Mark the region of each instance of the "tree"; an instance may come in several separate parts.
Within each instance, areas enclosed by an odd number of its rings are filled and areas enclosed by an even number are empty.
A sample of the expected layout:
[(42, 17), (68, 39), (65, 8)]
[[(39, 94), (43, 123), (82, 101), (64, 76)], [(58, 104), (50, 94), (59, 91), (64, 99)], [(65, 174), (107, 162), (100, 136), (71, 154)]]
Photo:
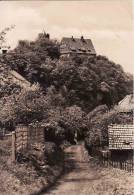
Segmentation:
[(108, 126), (112, 124), (125, 124), (123, 125), (129, 124), (133, 125), (133, 113), (121, 113), (116, 110), (116, 108), (112, 109), (109, 111), (108, 112), (108, 107), (105, 105), (101, 105), (96, 108), (91, 112), (87, 115), (88, 122), (87, 123), (88, 128), (88, 132), (85, 139), (86, 143), (87, 146), (90, 147), (95, 145), (99, 146), (106, 145), (104, 146), (108, 145)]
[(77, 134), (77, 139), (83, 139), (87, 130), (87, 126), (86, 115), (85, 111), (84, 113), (81, 108), (75, 105), (74, 105), (70, 107), (67, 107), (62, 111), (61, 116), (60, 123), (59, 121), (61, 128), (62, 126), (65, 130), (65, 138), (69, 141), (73, 143), (74, 143), (75, 134)]
[(5, 98), (1, 99), (0, 104), (1, 109), (0, 112), (0, 120), (3, 125), (7, 125), (10, 123), (13, 129), (18, 124), (23, 124), (27, 125), (31, 123), (42, 123), (44, 119), (45, 120), (47, 116), (48, 106), (47, 101), (44, 97), (42, 92), (37, 90), (33, 91), (27, 91), (23, 89), (18, 95), (16, 93), (14, 96), (14, 94)]
[(6, 42), (6, 34), (13, 29), (14, 29), (14, 27), (16, 26), (12, 25), (8, 27), (5, 27), (0, 33), (0, 46), (4, 43)]
[[(132, 93), (133, 87), (133, 80), (132, 75), (126, 74), (123, 70), (121, 66), (112, 62), (108, 58), (99, 55), (91, 57), (75, 55), (77, 56), (64, 59), (59, 58), (59, 43), (46, 37), (45, 34), (40, 34), (36, 40), (31, 42), (26, 40), (20, 41), (13, 53), (3, 56), (0, 60), (6, 64), (8, 68), (14, 69), (32, 83), (38, 82), (42, 89), (37, 93), (33, 92), (25, 93), (21, 98), (21, 93), (15, 93), (14, 98), (9, 101), (10, 104), (4, 103), (3, 109), (5, 108), (2, 113), (7, 113), (7, 120), (5, 114), (1, 114), (0, 118), (5, 116), (5, 121), (15, 121), (15, 124), (22, 122), (26, 124), (37, 121), (46, 124), (48, 131), (50, 139), (56, 140), (58, 144), (65, 139), (70, 139), (71, 135), (73, 140), (75, 130), (79, 133), (81, 138), (85, 133), (90, 128), (90, 124), (88, 121), (89, 114), (86, 118), (88, 113), (98, 106), (103, 104), (106, 105), (106, 110), (111, 108), (127, 94)], [(4, 94), (13, 97), (12, 93), (6, 93), (4, 87), (2, 98)], [(33, 105), (35, 101), (37, 105)], [(99, 116), (97, 120), (101, 120)], [(8, 110), (10, 111), (9, 114), (8, 116)], [(11, 88), (10, 92), (13, 91)]]

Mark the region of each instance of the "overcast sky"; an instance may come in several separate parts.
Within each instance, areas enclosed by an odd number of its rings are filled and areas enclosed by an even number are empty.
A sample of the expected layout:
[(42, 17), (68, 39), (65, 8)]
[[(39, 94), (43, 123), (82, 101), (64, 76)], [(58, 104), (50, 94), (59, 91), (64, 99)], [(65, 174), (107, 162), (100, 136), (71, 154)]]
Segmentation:
[(56, 38), (60, 40), (64, 36), (74, 36), (79, 37), (83, 35), (87, 38), (91, 38), (98, 54), (105, 55), (111, 60), (122, 65), (127, 72), (132, 72), (134, 65), (134, 42), (133, 19), (132, 0), (90, 0), (88, 1), (7, 1), (9, 2), (3, 1), (0, 2), (0, 30), (5, 27), (13, 24), (16, 25), (15, 29), (11, 31), (8, 35), (8, 43), (14, 47), (19, 39), (25, 39), (34, 40), (39, 32), (44, 30), (50, 34), (52, 38)]

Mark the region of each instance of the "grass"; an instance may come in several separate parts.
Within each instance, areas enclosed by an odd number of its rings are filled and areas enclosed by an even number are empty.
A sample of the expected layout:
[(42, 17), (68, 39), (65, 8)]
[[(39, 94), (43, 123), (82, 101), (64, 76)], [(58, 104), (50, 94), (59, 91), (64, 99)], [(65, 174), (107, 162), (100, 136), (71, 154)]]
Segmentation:
[[(0, 140), (0, 190), (0, 194), (5, 195), (26, 195), (35, 194), (41, 190), (39, 189), (44, 189), (51, 185), (52, 184), (62, 171), (61, 165), (50, 166), (46, 164), (43, 165), (43, 169), (42, 170), (38, 170), (30, 163), (12, 163), (11, 160), (11, 142), (8, 140)], [(94, 195), (100, 195), (104, 194), (109, 195), (133, 195), (134, 193), (134, 181), (133, 176), (131, 176), (127, 173), (124, 171), (118, 169), (112, 168), (107, 168), (101, 167), (99, 163), (92, 158), (89, 162), (90, 162), (90, 166), (95, 167), (97, 172), (96, 173), (100, 175), (100, 179), (94, 182), (93, 185), (94, 191), (97, 193)]]
[(108, 195), (134, 195), (134, 175), (120, 169), (111, 167), (107, 167), (101, 164), (98, 158), (94, 158), (90, 156), (89, 155), (87, 151), (88, 150), (85, 150), (84, 155), (85, 157), (83, 158), (88, 159), (90, 167), (93, 171), (94, 168), (96, 170), (94, 174), (100, 176), (100, 179), (93, 181), (94, 182), (90, 184), (93, 185), (93, 186), (95, 193), (94, 195), (103, 195), (101, 194)]
[(0, 194), (5, 195), (17, 195), (21, 194), (28, 195), (38, 191), (43, 188), (47, 188), (49, 184), (53, 183), (56, 177), (58, 177), (61, 171), (62, 171), (62, 167), (61, 165), (49, 166), (48, 164), (44, 164), (44, 166), (39, 170), (35, 167), (31, 161), (30, 162), (20, 163), (12, 163), (11, 158), (11, 140), (0, 140)]

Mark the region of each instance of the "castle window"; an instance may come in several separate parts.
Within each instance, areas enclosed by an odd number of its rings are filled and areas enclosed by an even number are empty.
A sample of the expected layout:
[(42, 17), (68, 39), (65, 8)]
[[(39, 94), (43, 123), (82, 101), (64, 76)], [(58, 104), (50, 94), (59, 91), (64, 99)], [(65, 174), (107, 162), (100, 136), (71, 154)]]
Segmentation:
[(81, 49), (82, 52), (86, 52), (86, 50), (83, 46)]
[(71, 47), (70, 48), (72, 51), (76, 51), (76, 48), (75, 47)]
[(63, 44), (59, 47), (62, 48), (66, 48), (66, 44)]

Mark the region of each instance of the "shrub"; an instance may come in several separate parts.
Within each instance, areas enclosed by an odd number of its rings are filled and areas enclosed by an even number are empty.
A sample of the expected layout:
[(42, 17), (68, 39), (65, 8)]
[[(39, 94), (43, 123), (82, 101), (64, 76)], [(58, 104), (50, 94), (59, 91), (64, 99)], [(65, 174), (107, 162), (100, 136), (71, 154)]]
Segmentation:
[(60, 149), (59, 149), (55, 143), (51, 142), (45, 142), (45, 146), (44, 155), (45, 159), (49, 165), (53, 165), (57, 164), (61, 161), (60, 158), (61, 160), (61, 156), (62, 154)]
[[(89, 147), (96, 145), (94, 146), (99, 146), (108, 145), (108, 126), (112, 124), (133, 124), (133, 113), (120, 113), (115, 109), (113, 109), (108, 112), (103, 110), (104, 107), (102, 106), (100, 106), (97, 108), (88, 115), (90, 115), (90, 119), (88, 122), (88, 128), (89, 128), (87, 136), (85, 140), (86, 140), (86, 145)], [(101, 111), (101, 107), (102, 109), (102, 113), (100, 113)], [(100, 112), (95, 112), (98, 110)]]

